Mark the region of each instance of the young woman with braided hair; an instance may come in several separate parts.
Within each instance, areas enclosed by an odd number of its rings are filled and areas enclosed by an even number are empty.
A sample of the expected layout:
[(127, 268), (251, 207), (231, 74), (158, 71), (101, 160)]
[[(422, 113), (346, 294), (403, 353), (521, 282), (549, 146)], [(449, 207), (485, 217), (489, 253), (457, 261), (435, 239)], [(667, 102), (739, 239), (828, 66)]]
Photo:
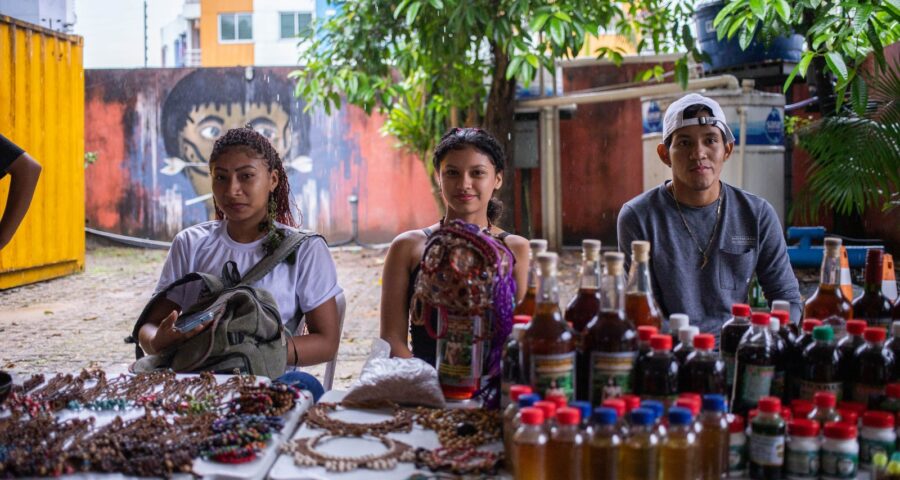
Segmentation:
[[(245, 273), (268, 253), (275, 250), (287, 231), (298, 226), (291, 212), (290, 186), (280, 156), (264, 136), (248, 126), (229, 130), (216, 141), (209, 162), (216, 219), (187, 228), (175, 237), (156, 289), (159, 291), (190, 272), (202, 272), (220, 275), (226, 262), (234, 260), (240, 273)], [(304, 314), (309, 334), (291, 337), (292, 345), (288, 345), (287, 364), (307, 366), (330, 361), (336, 354), (339, 342), (339, 320), (335, 297), (343, 291), (337, 283), (336, 266), (322, 237), (311, 237), (301, 245), (295, 255), (277, 266), (253, 286), (266, 289), (275, 296), (283, 322), (287, 323), (298, 314)], [(166, 301), (161, 301), (139, 333), (140, 346), (149, 354), (154, 354), (200, 333), (209, 323), (203, 324), (186, 333), (175, 331), (174, 325), (180, 311), (196, 302), (199, 294), (199, 282), (192, 282), (170, 292)]]
[[(436, 341), (429, 336), (424, 325), (411, 325), (410, 316), (412, 294), (427, 240), (445, 222), (458, 219), (476, 225), (505, 242), (516, 257), (515, 275), (517, 302), (524, 296), (527, 284), (529, 243), (525, 238), (505, 232), (494, 224), (502, 212), (502, 204), (492, 196), (501, 187), (506, 160), (502, 147), (492, 135), (480, 128), (453, 128), (444, 134), (434, 152), (432, 161), (446, 211), (445, 217), (439, 222), (425, 228), (405, 232), (396, 237), (390, 246), (384, 265), (380, 316), (381, 322), (381, 338), (390, 343), (392, 356), (408, 358), (414, 356), (435, 365)], [(412, 345), (407, 341), (411, 337)]]

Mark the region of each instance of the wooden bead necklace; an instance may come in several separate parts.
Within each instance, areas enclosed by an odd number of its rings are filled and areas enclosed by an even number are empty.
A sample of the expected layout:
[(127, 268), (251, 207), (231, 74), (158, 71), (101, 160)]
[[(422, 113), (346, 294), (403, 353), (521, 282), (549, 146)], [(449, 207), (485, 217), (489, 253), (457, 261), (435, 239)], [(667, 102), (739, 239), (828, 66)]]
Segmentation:
[(447, 472), (456, 475), (497, 475), (503, 460), (502, 453), (476, 449), (471, 447), (453, 448), (446, 448), (442, 447), (434, 450), (418, 448), (415, 453), (416, 468), (426, 467), (433, 472)]
[(469, 447), (473, 448), (501, 439), (502, 425), (500, 413), (494, 410), (474, 409), (433, 409), (422, 407), (418, 407), (413, 410), (415, 421), (424, 427), (435, 431), (438, 435), (441, 446), (449, 448), (460, 448)]
[(413, 418), (411, 413), (394, 405), (391, 418), (377, 423), (352, 423), (332, 418), (329, 414), (337, 410), (339, 404), (322, 402), (315, 405), (306, 412), (306, 422), (311, 426), (327, 430), (331, 434), (337, 436), (353, 436), (374, 435), (398, 432), (408, 432), (412, 430)]
[(286, 443), (281, 447), (281, 451), (292, 456), (296, 465), (303, 467), (323, 466), (326, 470), (336, 472), (346, 472), (361, 468), (368, 468), (374, 470), (390, 470), (396, 467), (398, 462), (412, 462), (415, 458), (415, 454), (411, 446), (407, 444), (382, 435), (366, 435), (362, 438), (369, 438), (379, 441), (387, 448), (386, 452), (379, 454), (369, 454), (357, 457), (346, 457), (330, 455), (316, 451), (316, 447), (328, 440), (341, 437), (327, 433), (323, 433), (317, 436), (299, 439)]

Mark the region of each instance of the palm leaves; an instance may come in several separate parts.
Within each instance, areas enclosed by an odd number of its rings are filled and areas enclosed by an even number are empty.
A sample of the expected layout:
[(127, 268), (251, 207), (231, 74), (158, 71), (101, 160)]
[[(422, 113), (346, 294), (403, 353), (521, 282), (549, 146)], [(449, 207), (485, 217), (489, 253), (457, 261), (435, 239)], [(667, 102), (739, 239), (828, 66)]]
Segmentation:
[(866, 80), (869, 92), (868, 103), (857, 104), (854, 112), (845, 107), (841, 115), (826, 117), (804, 128), (799, 132), (800, 144), (811, 156), (812, 163), (807, 173), (807, 183), (801, 190), (791, 211), (791, 221), (817, 221), (821, 207), (833, 209), (839, 214), (848, 215), (854, 212), (862, 213), (871, 206), (887, 211), (900, 204), (900, 196), (897, 192), (900, 187), (900, 67), (889, 66)]

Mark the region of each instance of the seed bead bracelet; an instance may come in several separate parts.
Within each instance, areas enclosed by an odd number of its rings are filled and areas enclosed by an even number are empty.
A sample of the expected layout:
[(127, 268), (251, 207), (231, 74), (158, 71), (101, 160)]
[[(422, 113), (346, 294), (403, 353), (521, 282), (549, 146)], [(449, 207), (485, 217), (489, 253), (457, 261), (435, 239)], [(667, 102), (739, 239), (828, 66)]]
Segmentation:
[(316, 447), (328, 440), (340, 437), (326, 433), (317, 436), (299, 439), (286, 443), (281, 448), (282, 452), (292, 456), (297, 466), (305, 467), (324, 466), (328, 471), (339, 472), (346, 472), (361, 468), (368, 468), (374, 470), (390, 470), (396, 467), (398, 462), (412, 462), (415, 458), (415, 454), (411, 446), (382, 435), (369, 435), (365, 436), (381, 442), (388, 449), (383, 454), (369, 454), (358, 457), (345, 457), (330, 455), (316, 451)]
[(279, 383), (267, 384), (261, 383), (257, 386), (247, 385), (240, 387), (238, 397), (231, 401), (230, 405), (231, 411), (247, 414), (262, 414), (272, 416), (280, 416), (292, 409), (300, 395), (299, 390), (295, 387)]
[(410, 432), (413, 424), (413, 417), (411, 413), (395, 405), (390, 419), (377, 423), (352, 423), (332, 418), (329, 414), (337, 410), (338, 404), (321, 402), (311, 407), (306, 414), (306, 422), (311, 426), (323, 429), (336, 436), (352, 436), (375, 435), (396, 432)]

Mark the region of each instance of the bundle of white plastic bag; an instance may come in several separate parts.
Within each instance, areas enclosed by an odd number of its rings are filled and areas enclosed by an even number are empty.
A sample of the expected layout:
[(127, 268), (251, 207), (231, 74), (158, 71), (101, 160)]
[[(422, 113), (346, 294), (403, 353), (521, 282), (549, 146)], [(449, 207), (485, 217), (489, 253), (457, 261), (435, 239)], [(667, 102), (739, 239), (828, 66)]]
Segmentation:
[(371, 351), (357, 381), (353, 384), (343, 400), (344, 404), (375, 404), (385, 402), (393, 402), (401, 405), (446, 408), (446, 403), (442, 393), (435, 368), (419, 358), (390, 358), (390, 344), (379, 338), (372, 341)]

